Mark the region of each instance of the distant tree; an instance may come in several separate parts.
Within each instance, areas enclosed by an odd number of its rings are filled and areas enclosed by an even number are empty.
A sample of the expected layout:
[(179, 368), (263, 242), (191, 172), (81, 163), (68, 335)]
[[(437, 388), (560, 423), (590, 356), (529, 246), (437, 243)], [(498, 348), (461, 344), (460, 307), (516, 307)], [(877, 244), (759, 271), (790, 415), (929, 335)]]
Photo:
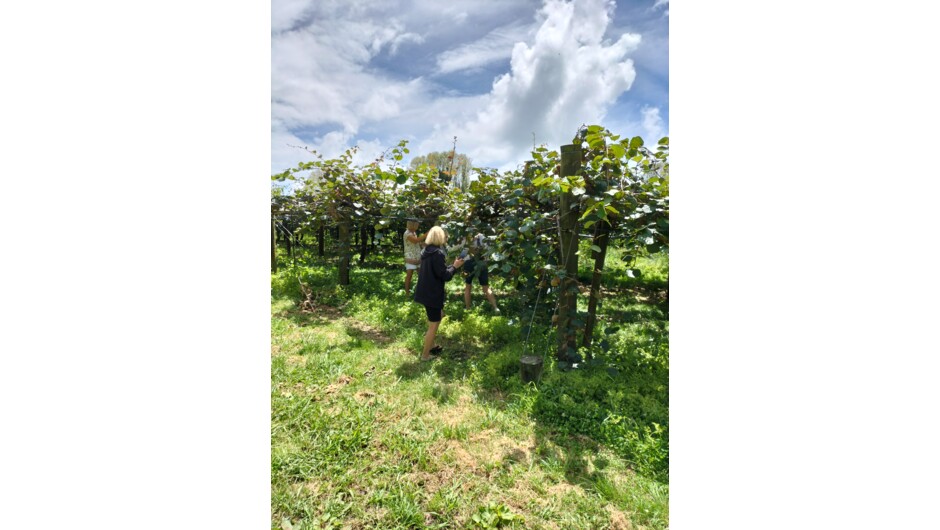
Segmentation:
[(444, 151), (442, 152), (433, 152), (426, 155), (417, 156), (412, 159), (410, 165), (411, 169), (418, 169), (424, 164), (437, 171), (442, 181), (456, 188), (466, 191), (469, 184), (469, 178), (471, 167), (471, 159), (464, 154), (458, 153), (451, 151)]

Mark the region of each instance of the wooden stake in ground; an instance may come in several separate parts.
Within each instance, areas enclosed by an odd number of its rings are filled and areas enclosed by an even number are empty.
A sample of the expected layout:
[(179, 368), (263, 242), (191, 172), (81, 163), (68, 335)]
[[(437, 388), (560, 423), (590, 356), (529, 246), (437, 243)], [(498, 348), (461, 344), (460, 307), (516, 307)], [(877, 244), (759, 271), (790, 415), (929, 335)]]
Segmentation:
[[(569, 363), (577, 348), (575, 332), (571, 321), (577, 316), (577, 305), (578, 283), (577, 279), (578, 261), (579, 204), (569, 188), (568, 192), (563, 192), (560, 197), (559, 215), (559, 238), (561, 262), (565, 275), (560, 285), (558, 320), (557, 359)], [(577, 144), (561, 145), (560, 177), (576, 176), (581, 171), (581, 146)]]

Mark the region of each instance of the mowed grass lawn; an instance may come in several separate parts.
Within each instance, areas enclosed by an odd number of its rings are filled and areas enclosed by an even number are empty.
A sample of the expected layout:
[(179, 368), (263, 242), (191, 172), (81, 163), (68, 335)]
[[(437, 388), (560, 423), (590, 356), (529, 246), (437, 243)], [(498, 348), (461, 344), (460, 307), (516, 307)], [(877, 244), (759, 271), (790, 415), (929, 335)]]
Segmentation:
[[(456, 528), (659, 529), (668, 527), (668, 480), (650, 473), (637, 473), (637, 463), (591, 436), (558, 427), (537, 412), (551, 382), (584, 376), (555, 370), (549, 357), (540, 385), (523, 385), (518, 377), (518, 360), (523, 351), (548, 348), (551, 341), (548, 331), (532, 331), (539, 337), (523, 341), (508, 290), (493, 282), (503, 314), (493, 315), (476, 289), (473, 310), (464, 310), (459, 279), (448, 285), (448, 302), (438, 338), (446, 352), (432, 363), (419, 363), (419, 348), (427, 325), (422, 307), (406, 300), (400, 291), (403, 273), (396, 269), (360, 267), (353, 270), (353, 288), (335, 286), (335, 269), (325, 265), (284, 271), (272, 277), (272, 528), (301, 529), (334, 528)], [(298, 277), (314, 289), (306, 304), (301, 304)], [(601, 372), (590, 376), (616, 386), (618, 380)]]

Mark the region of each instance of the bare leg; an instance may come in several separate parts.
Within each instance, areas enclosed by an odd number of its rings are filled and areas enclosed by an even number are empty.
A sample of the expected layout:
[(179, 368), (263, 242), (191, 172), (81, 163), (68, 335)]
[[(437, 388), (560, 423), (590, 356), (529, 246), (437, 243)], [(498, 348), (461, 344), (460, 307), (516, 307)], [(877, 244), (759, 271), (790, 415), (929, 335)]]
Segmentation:
[(472, 284), (465, 284), (464, 296), (465, 306), (466, 310), (471, 308), (471, 292)]
[(412, 277), (414, 270), (407, 270), (406, 272), (405, 285), (405, 291), (406, 295), (410, 295), (410, 292)]
[(497, 307), (494, 295), (488, 285), (486, 286), (482, 286), (483, 291), (485, 296), (491, 304), (494, 310), (498, 311), (498, 307)]
[(429, 327), (424, 339), (424, 345), (421, 360), (427, 360), (431, 358), (430, 351), (433, 345), (440, 322), (429, 322)]

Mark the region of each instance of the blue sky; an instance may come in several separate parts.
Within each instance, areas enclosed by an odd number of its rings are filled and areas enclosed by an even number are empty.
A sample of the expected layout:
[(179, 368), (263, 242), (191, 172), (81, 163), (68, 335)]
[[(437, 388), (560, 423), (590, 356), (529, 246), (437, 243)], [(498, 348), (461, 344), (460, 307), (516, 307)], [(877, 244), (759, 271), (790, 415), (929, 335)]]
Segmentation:
[(369, 162), (402, 139), (409, 140), (410, 156), (451, 149), (456, 135), (458, 151), (469, 155), (475, 165), (508, 170), (523, 162), (534, 145), (558, 146), (568, 142), (581, 124), (599, 123), (622, 135), (639, 135), (652, 142), (669, 133), (668, 0), (514, 0), (457, 0), (446, 3), (428, 1), (362, 0), (355, 2), (308, 0), (273, 0), (271, 38), (271, 172), (276, 173), (312, 158), (300, 145), (333, 157), (354, 144), (361, 148), (356, 162)]

